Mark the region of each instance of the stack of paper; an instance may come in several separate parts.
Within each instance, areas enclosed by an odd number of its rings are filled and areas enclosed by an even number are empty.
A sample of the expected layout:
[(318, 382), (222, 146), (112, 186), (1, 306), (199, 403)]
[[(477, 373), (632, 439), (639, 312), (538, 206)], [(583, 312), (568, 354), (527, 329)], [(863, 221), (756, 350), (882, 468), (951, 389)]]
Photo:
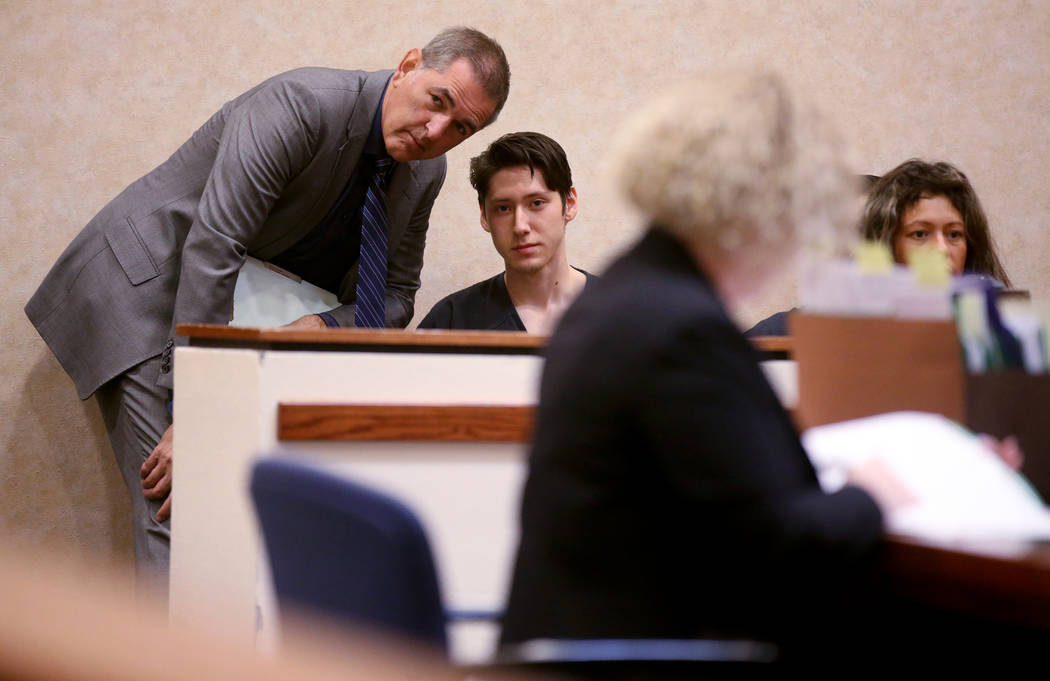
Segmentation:
[(941, 285), (930, 285), (918, 278), (913, 270), (899, 265), (891, 265), (888, 269), (868, 269), (863, 262), (835, 260), (804, 262), (799, 271), (799, 305), (810, 314), (842, 316), (882, 317), (908, 319), (951, 319), (951, 290), (946, 281)]
[(287, 324), (305, 315), (328, 311), (340, 305), (336, 295), (254, 258), (248, 257), (241, 269), (235, 287), (232, 326), (251, 327), (273, 327)]
[(1050, 540), (1050, 512), (1025, 479), (986, 448), (973, 433), (939, 415), (915, 412), (895, 412), (807, 429), (801, 439), (826, 491), (833, 491), (845, 484), (851, 468), (873, 457), (877, 458), (907, 490), (916, 501), (891, 512), (886, 519), (887, 531), (943, 542), (970, 541), (988, 542)]

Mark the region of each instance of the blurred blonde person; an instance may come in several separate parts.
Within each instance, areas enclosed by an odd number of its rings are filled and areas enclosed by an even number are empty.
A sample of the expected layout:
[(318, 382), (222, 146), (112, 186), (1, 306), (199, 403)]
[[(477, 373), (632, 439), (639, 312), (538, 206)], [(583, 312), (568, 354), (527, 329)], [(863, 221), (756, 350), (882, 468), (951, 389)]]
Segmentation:
[(581, 294), (563, 318), (547, 349), (535, 437), (523, 499), (521, 538), (502, 635), (504, 645), (540, 638), (691, 638), (699, 635), (756, 637), (776, 641), (790, 658), (818, 640), (823, 650), (843, 604), (855, 604), (882, 534), (882, 513), (907, 497), (882, 471), (859, 472), (867, 489), (852, 484), (832, 495), (822, 491), (793, 426), (761, 372), (756, 355), (728, 315), (724, 303), (756, 293), (801, 248), (832, 249), (852, 232), (853, 179), (841, 158), (839, 143), (816, 114), (798, 105), (779, 78), (762, 72), (701, 79), (653, 102), (621, 135), (616, 162), (625, 192), (650, 220), (646, 234)]

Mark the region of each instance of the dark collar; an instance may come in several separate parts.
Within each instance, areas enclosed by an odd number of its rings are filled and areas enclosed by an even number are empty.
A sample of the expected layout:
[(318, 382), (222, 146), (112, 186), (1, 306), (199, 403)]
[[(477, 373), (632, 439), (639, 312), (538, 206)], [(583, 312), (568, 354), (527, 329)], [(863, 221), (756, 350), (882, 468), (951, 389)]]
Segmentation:
[(378, 107), (374, 116), (370, 130), (364, 146), (363, 153), (367, 154), (376, 158), (382, 158), (388, 156), (383, 135), (382, 126), (382, 116), (386, 90), (389, 84), (390, 78), (388, 76)]

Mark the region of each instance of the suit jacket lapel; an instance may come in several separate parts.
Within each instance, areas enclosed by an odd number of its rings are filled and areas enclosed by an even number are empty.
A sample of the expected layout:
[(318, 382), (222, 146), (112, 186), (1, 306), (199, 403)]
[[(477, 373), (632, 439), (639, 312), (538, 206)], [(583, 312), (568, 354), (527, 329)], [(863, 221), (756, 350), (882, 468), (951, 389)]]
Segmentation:
[[(277, 236), (267, 243), (255, 245), (251, 251), (252, 255), (264, 260), (270, 259), (301, 239), (320, 222), (335, 203), (343, 189), (355, 172), (391, 71), (367, 73), (359, 86), (355, 83), (348, 83), (348, 87), (360, 87), (359, 91), (348, 112), (345, 137), (340, 141), (333, 139), (316, 152), (318, 156), (328, 156), (329, 163), (313, 171), (309, 178), (299, 178), (298, 182), (306, 181), (323, 187), (311, 204), (298, 207), (280, 222), (272, 224)], [(360, 79), (360, 72), (347, 72), (347, 78)]]
[[(326, 196), (325, 210), (338, 198), (338, 194), (354, 172), (362, 153), (385, 90), (386, 85), (393, 71), (387, 70), (368, 74), (353, 112), (348, 123), (346, 142), (340, 153), (333, 176), (342, 180), (335, 183), (334, 192), (329, 187), (330, 196)], [(387, 189), (388, 242), (392, 253), (410, 220), (420, 189), (417, 161), (397, 164)]]
[(345, 185), (355, 173), (385, 89), (386, 83), (392, 71), (388, 70), (367, 74), (348, 121), (346, 138), (339, 150), (323, 197), (307, 221), (309, 230), (322, 219), (326, 211), (334, 204)]

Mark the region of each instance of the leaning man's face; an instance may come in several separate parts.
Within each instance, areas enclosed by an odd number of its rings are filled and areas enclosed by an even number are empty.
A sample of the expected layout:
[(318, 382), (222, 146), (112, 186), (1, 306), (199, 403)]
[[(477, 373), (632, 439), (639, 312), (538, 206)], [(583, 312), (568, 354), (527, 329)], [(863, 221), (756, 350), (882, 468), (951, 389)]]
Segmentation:
[(410, 71), (398, 70), (391, 79), (383, 106), (382, 129), (387, 151), (391, 157), (398, 161), (429, 159), (442, 155), (480, 129), (491, 116), (495, 106), (477, 81), (473, 69), (466, 60), (461, 59), (452, 63), (442, 72), (418, 66)]

